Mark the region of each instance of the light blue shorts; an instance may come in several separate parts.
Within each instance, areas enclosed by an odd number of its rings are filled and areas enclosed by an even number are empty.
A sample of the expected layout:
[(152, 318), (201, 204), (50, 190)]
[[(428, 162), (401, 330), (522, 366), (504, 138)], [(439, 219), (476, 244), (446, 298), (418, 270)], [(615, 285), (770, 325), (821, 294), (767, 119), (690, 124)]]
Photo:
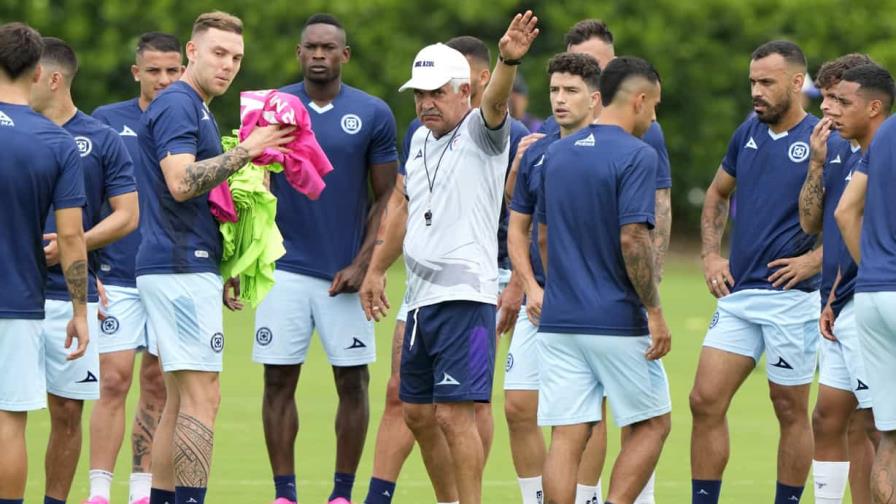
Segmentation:
[(101, 322), (98, 340), (100, 354), (129, 350), (147, 349), (152, 355), (157, 355), (157, 346), (154, 341), (150, 341), (146, 327), (147, 321), (146, 312), (139, 294), (136, 288), (111, 285), (105, 285), (108, 302), (108, 307), (99, 307), (105, 318)]
[(0, 319), (0, 411), (19, 412), (36, 410), (45, 408), (47, 404), (46, 377), (43, 350), (42, 320), (10, 319)]
[(47, 392), (60, 397), (77, 400), (98, 400), (100, 395), (99, 336), (98, 303), (87, 303), (87, 312), (88, 332), (90, 339), (85, 354), (77, 360), (68, 361), (67, 357), (76, 347), (77, 342), (73, 342), (72, 347), (65, 349), (68, 322), (72, 319), (72, 305), (70, 301), (49, 300), (45, 301), (45, 318), (42, 324), (43, 352)]
[(547, 333), (538, 333), (537, 340), (539, 355), (539, 387), (538, 424), (544, 426), (555, 426), (597, 422), (602, 420), (601, 409), (603, 397), (607, 395), (616, 423), (620, 426), (630, 425), (669, 413), (671, 408), (668, 380), (661, 362), (648, 360), (645, 354), (650, 345), (650, 336), (634, 337)]
[(818, 292), (782, 291), (751, 289), (733, 293), (718, 300), (717, 307), (704, 341), (705, 346), (749, 357), (758, 363), (763, 353), (767, 354), (766, 368), (769, 381), (784, 386), (804, 385), (812, 382), (815, 374), (818, 342), (819, 297)]
[(856, 316), (867, 378), (872, 397), (872, 407), (877, 429), (884, 432), (896, 430), (896, 396), (890, 387), (896, 382), (896, 308), (896, 292), (855, 293)]
[(164, 372), (188, 370), (195, 371), (222, 372), (224, 343), (222, 306), (223, 283), (219, 275), (211, 273), (182, 273), (178, 274), (160, 274), (142, 275), (137, 278), (138, 289), (147, 314), (147, 328), (151, 339), (157, 341), (159, 359)]
[(831, 341), (822, 337), (820, 345), (819, 362), (819, 383), (837, 389), (854, 392), (859, 408), (866, 409), (871, 407), (872, 401), (865, 370), (861, 342), (858, 334), (854, 300), (850, 300), (842, 309), (835, 322), (834, 334), (838, 341)]
[(357, 293), (346, 293), (335, 296), (328, 295), (331, 282), (322, 279), (280, 270), (274, 272), (275, 285), (257, 309), (255, 319), (255, 341), (253, 349), (253, 360), (258, 363), (276, 365), (296, 365), (305, 361), (313, 332), (317, 330), (331, 365), (342, 367), (365, 365), (375, 361), (376, 353), (373, 321), (367, 321)]
[(505, 373), (504, 390), (528, 390), (537, 391), (539, 387), (539, 372), (537, 336), (538, 327), (532, 324), (526, 313), (525, 307), (521, 307), (511, 341), (505, 365)]

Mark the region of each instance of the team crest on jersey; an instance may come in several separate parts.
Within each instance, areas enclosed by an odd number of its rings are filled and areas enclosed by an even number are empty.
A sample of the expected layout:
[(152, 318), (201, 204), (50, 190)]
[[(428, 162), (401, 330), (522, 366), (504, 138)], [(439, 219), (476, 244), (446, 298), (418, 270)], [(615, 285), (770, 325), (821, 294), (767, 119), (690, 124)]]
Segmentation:
[(361, 129), (363, 124), (361, 119), (358, 115), (354, 114), (345, 114), (341, 119), (340, 123), (343, 130), (347, 133), (353, 135), (358, 133)]
[(116, 317), (111, 316), (107, 316), (101, 323), (101, 329), (103, 333), (107, 335), (111, 335), (117, 332), (120, 326), (119, 322)]
[(512, 354), (513, 353), (508, 353), (506, 360), (505, 367), (505, 372), (509, 372), (512, 368), (514, 364), (514, 358)]
[(711, 329), (715, 327), (718, 323), (719, 321), (720, 315), (718, 311), (716, 311), (713, 316), (710, 323), (709, 328)]
[(268, 346), (272, 341), (272, 331), (266, 327), (262, 327), (257, 330), (256, 335), (256, 342), (261, 346)]
[(84, 136), (75, 136), (74, 139), (81, 158), (88, 156), (92, 151), (92, 141), (88, 138)]
[(210, 343), (211, 349), (216, 353), (222, 353), (224, 346), (224, 337), (222, 333), (215, 333), (211, 338)]
[(800, 163), (808, 159), (810, 152), (809, 145), (805, 142), (799, 141), (790, 145), (788, 152), (788, 156), (791, 161), (795, 163)]

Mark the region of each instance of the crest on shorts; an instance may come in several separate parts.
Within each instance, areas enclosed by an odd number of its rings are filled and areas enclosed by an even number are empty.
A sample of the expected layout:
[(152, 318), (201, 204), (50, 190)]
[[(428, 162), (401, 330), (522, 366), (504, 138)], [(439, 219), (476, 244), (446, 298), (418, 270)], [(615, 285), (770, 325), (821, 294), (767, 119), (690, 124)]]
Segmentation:
[(256, 335), (256, 342), (261, 346), (266, 346), (270, 344), (272, 340), (272, 331), (266, 327), (262, 327), (257, 330)]
[(718, 323), (719, 321), (720, 315), (718, 311), (716, 311), (713, 316), (710, 323), (709, 328), (711, 329), (715, 327)]
[(514, 364), (514, 358), (512, 354), (513, 353), (508, 353), (506, 360), (505, 368), (505, 372), (509, 372), (512, 368)]
[(214, 334), (211, 338), (210, 343), (211, 349), (216, 353), (222, 353), (224, 346), (224, 338), (223, 334), (219, 332)]
[(120, 325), (118, 319), (112, 316), (107, 316), (101, 323), (101, 330), (104, 334), (109, 335), (115, 334), (118, 330)]
[(800, 163), (804, 161), (809, 157), (810, 151), (809, 145), (805, 142), (799, 141), (790, 145), (788, 151), (788, 155), (789, 159), (795, 163)]

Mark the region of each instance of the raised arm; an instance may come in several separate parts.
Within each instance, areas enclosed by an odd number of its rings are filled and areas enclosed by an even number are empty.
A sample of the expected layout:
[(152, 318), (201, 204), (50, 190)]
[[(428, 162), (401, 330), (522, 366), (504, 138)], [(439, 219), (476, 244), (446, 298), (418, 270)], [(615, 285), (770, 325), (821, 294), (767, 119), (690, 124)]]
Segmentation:
[(168, 188), (175, 201), (183, 202), (206, 193), (225, 180), (251, 160), (259, 155), (268, 147), (278, 148), (292, 141), (292, 133), (296, 128), (276, 125), (255, 128), (247, 138), (233, 149), (218, 156), (197, 162), (194, 155), (185, 153), (169, 155), (160, 161), (160, 165)]
[(721, 243), (729, 213), (730, 199), (736, 185), (736, 179), (720, 167), (706, 193), (701, 218), (701, 231), (702, 247), (701, 254), (704, 264), (705, 281), (711, 293), (718, 298), (730, 293), (729, 287), (735, 285), (729, 269), (728, 261), (721, 256)]
[(506, 32), (499, 41), (499, 53), (500, 57), (490, 80), (483, 94), (481, 105), (481, 110), (486, 126), (496, 130), (503, 122), (507, 116), (508, 104), (517, 67), (521, 59), (525, 56), (539, 32), (536, 26), (538, 20), (531, 11), (527, 11), (523, 14), (517, 14), (511, 22)]
[(850, 254), (856, 263), (860, 262), (861, 255), (860, 246), (860, 238), (865, 205), (868, 178), (866, 174), (857, 170), (853, 172), (852, 177), (843, 194), (835, 211), (835, 217), (843, 239), (846, 244)]
[(823, 208), (824, 186), (823, 174), (825, 161), (827, 154), (827, 143), (830, 133), (831, 119), (823, 118), (815, 127), (810, 138), (811, 152), (809, 167), (806, 179), (801, 190), (799, 200), (799, 208), (800, 224), (804, 232), (808, 234), (816, 234), (822, 231), (823, 223)]

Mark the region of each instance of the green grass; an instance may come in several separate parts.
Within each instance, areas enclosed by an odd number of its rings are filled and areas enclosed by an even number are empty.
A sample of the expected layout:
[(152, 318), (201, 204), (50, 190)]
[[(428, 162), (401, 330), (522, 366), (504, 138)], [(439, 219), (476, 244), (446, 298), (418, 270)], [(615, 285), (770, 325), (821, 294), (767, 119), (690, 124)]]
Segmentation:
[[(267, 503), (273, 495), (271, 475), (263, 440), (261, 421), (262, 366), (250, 362), (254, 332), (251, 312), (225, 315), (226, 339), (225, 370), (222, 376), (222, 404), (216, 428), (216, 441), (209, 499), (213, 503)], [(702, 340), (715, 303), (706, 289), (697, 263), (677, 258), (668, 266), (662, 290), (665, 312), (673, 332), (673, 351), (663, 360), (670, 378), (673, 407), (673, 427), (658, 467), (657, 503), (672, 504), (690, 502), (689, 446), (690, 416), (687, 401)], [(772, 502), (775, 482), (777, 426), (768, 398), (768, 389), (762, 365), (749, 378), (734, 401), (729, 415), (733, 454), (724, 478), (723, 503)], [(337, 401), (331, 371), (319, 342), (315, 340), (303, 371), (298, 393), (301, 427), (296, 448), (297, 474), (300, 500), (305, 503), (324, 503), (331, 489), (335, 440), (333, 421)], [(495, 442), (484, 473), (484, 503), (519, 503), (518, 489), (510, 455), (506, 425), (503, 419), (503, 366), (508, 341), (500, 342), (494, 400)], [(371, 419), (364, 456), (358, 471), (354, 501), (362, 502), (371, 470), (375, 433), (382, 410), (389, 369), (389, 352), (393, 323), (392, 318), (377, 324), (378, 361), (371, 366)], [(46, 410), (30, 415), (28, 431), (29, 453), (29, 479), (26, 502), (42, 502), (44, 480), (43, 457), (49, 426)], [(418, 451), (414, 451), (399, 480), (395, 502), (401, 504), (435, 502)], [(130, 452), (127, 443), (118, 458), (113, 489), (113, 504), (126, 502)], [(88, 461), (87, 409), (85, 413), (85, 443), (69, 502), (78, 503), (86, 496)], [(402, 294), (403, 268), (399, 265), (390, 272), (390, 297), (396, 309)], [(611, 421), (609, 451), (605, 482), (618, 448), (618, 431)], [(811, 487), (802, 502), (812, 502)], [(129, 415), (135, 402), (133, 393), (129, 405)]]

